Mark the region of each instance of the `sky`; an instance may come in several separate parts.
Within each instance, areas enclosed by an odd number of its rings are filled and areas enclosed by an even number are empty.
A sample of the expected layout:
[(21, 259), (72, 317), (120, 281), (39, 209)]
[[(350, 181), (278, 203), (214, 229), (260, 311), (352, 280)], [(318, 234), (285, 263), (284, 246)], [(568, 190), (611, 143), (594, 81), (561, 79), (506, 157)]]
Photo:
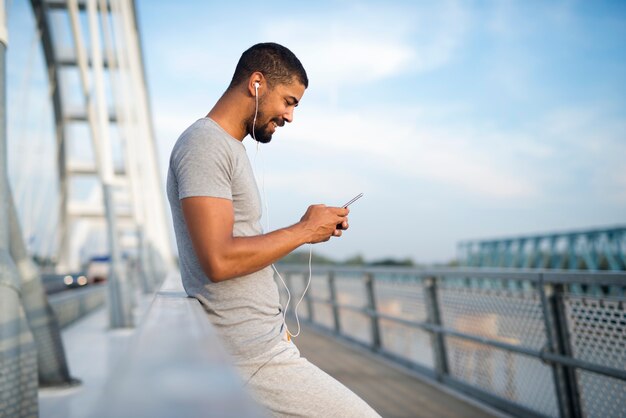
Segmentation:
[[(314, 251), (341, 260), (361, 253), (367, 260), (410, 257), (418, 263), (446, 262), (454, 258), (458, 241), (620, 225), (626, 224), (626, 2), (576, 1), (337, 1), (293, 2), (279, 8), (261, 7), (258, 2), (136, 1), (146, 74), (164, 183), (169, 155), (175, 140), (186, 127), (207, 113), (225, 90), (241, 53), (255, 43), (271, 41), (286, 45), (301, 59), (311, 81), (291, 123), (278, 130), (270, 144), (257, 147), (250, 137), (243, 140), (266, 196), (270, 230), (297, 223), (309, 204), (341, 205), (361, 191), (365, 196), (351, 207), (350, 228), (341, 238), (315, 246)], [(8, 55), (9, 143), (14, 162), (10, 174), (20, 190), (35, 188), (37, 174), (53, 168), (51, 107), (45, 93), (47, 84), (40, 49), (37, 45), (29, 2), (14, 0), (9, 7), (10, 46)], [(27, 144), (30, 136), (40, 137), (35, 147)], [(30, 210), (29, 219), (39, 219), (37, 210)]]

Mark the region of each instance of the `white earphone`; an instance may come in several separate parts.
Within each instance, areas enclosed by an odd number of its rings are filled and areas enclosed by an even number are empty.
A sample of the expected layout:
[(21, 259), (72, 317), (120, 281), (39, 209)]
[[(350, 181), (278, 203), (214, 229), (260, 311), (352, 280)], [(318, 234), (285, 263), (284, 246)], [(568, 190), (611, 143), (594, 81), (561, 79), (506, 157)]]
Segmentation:
[[(271, 265), (277, 275), (285, 288), (287, 295), (287, 301), (283, 309), (281, 305), (283, 320), (283, 324), (285, 328), (288, 340), (290, 341), (292, 337), (296, 337), (300, 334), (301, 328), (298, 315), (298, 308), (310, 286), (312, 275), (312, 247), (309, 243), (310, 248), (309, 261), (309, 277), (305, 288), (299, 300), (296, 305), (294, 310), (297, 327), (297, 332), (294, 334), (290, 332), (286, 322), (286, 312), (291, 301), (291, 293), (285, 281), (276, 268), (274, 264)], [(256, 139), (254, 131), (255, 131), (259, 105), (258, 90), (260, 86), (259, 82), (254, 82), (255, 92), (255, 111), (253, 121), (252, 132), (251, 132), (253, 139), (255, 139), (257, 148), (256, 150), (258, 156), (259, 150), (259, 143)], [(263, 197), (263, 201), (265, 204), (265, 210), (267, 218), (267, 230), (269, 231), (270, 227), (269, 222), (269, 209), (265, 192), (264, 169), (263, 165), (262, 187)], [(255, 154), (254, 165), (254, 171), (259, 172), (256, 168), (256, 156)]]
[[(258, 107), (259, 103), (258, 94), (258, 90), (260, 86), (259, 82), (255, 82), (254, 84), (255, 90), (255, 111), (253, 123), (252, 132), (251, 131), (252, 136), (255, 140), (256, 142), (256, 136), (255, 138), (254, 130), (256, 126), (256, 122), (258, 113)], [(257, 151), (258, 149), (258, 141), (257, 143)]]

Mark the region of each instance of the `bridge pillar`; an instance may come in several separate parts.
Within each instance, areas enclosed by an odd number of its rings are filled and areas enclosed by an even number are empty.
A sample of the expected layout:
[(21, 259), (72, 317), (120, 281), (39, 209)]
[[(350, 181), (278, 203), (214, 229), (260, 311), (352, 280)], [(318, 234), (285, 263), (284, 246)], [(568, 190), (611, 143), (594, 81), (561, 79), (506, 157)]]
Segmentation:
[[(306, 292), (305, 295), (305, 299), (307, 304), (308, 316), (308, 320), (312, 323), (316, 322), (315, 321), (314, 306), (313, 301), (311, 296), (311, 292)], [(303, 281), (303, 289), (306, 289), (307, 283), (307, 278), (303, 273), (302, 277)], [(294, 308), (295, 310), (295, 306), (294, 304)]]
[(365, 276), (365, 282), (367, 297), (367, 306), (370, 311), (371, 324), (372, 346), (376, 351), (381, 349), (382, 345), (378, 315), (377, 314), (377, 306), (375, 294), (374, 283), (374, 275), (368, 272)]
[(10, 207), (6, 144), (6, 50), (8, 42), (4, 0), (0, 0), (0, 377), (0, 416), (10, 416), (15, 417), (36, 416), (38, 412), (37, 383), (37, 355), (34, 340), (27, 322), (21, 299), (21, 291), (18, 271), (10, 252), (10, 230), (9, 217)]
[[(437, 277), (429, 277), (424, 279), (424, 293), (427, 310), (427, 314), (428, 322), (438, 327), (442, 327), (443, 323), (439, 306), (437, 283)], [(433, 350), (435, 370), (437, 376), (437, 380), (442, 381), (444, 376), (449, 374), (449, 370), (444, 336), (438, 332), (431, 332), (431, 342)]]
[(341, 325), (339, 317), (339, 309), (337, 305), (338, 304), (334, 272), (328, 272), (328, 283), (330, 295), (330, 299), (332, 304), (331, 307), (333, 316), (334, 330), (336, 334), (341, 334)]

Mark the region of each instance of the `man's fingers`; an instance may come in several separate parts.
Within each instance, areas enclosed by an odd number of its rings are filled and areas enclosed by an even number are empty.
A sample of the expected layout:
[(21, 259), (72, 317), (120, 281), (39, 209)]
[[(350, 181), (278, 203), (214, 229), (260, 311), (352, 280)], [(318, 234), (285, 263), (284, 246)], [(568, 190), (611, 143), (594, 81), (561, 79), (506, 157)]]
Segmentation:
[(344, 217), (348, 215), (350, 211), (349, 208), (333, 207), (335, 208), (330, 208), (334, 210), (335, 214), (338, 214), (336, 215), (340, 216)]
[(348, 229), (349, 225), (347, 218), (346, 219), (336, 225), (336, 229), (339, 229), (344, 230)]

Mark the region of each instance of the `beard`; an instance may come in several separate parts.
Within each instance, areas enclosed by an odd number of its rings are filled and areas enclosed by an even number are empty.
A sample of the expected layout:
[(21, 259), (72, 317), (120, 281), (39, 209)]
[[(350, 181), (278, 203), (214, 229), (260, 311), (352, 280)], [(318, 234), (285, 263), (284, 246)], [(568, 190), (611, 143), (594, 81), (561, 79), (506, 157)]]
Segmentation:
[[(273, 133), (270, 130), (270, 126), (271, 120), (264, 125), (260, 126), (257, 124), (254, 128), (254, 134), (253, 139), (256, 139), (257, 142), (264, 144), (268, 143), (271, 141)], [(257, 118), (257, 122), (258, 120), (260, 118)]]
[(246, 122), (248, 133), (258, 142), (264, 144), (269, 143), (276, 128), (272, 129), (272, 124), (275, 123), (277, 127), (285, 125), (283, 119), (269, 119), (264, 125), (260, 124), (267, 118), (266, 114), (263, 110), (265, 100), (265, 96), (260, 97), (257, 105), (258, 109), (256, 123), (254, 121), (254, 112)]
[(271, 125), (275, 123), (278, 128), (284, 125), (284, 121), (278, 118), (274, 119), (271, 119), (262, 125), (259, 122), (265, 119), (265, 115), (260, 109), (257, 115), (256, 125), (254, 123), (254, 117), (249, 118), (247, 122), (248, 130), (253, 139), (260, 143), (265, 144), (270, 142), (273, 134)]

